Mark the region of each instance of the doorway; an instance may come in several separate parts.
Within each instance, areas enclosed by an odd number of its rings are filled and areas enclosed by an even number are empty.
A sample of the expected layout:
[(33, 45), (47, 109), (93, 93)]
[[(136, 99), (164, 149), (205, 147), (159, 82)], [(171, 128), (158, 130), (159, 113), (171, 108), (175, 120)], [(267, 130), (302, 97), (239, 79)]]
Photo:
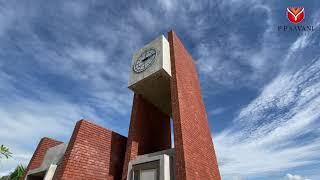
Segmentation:
[(133, 169), (133, 179), (131, 180), (159, 180), (160, 178), (160, 161), (158, 160), (156, 161), (154, 161), (140, 164), (134, 165), (132, 169)]

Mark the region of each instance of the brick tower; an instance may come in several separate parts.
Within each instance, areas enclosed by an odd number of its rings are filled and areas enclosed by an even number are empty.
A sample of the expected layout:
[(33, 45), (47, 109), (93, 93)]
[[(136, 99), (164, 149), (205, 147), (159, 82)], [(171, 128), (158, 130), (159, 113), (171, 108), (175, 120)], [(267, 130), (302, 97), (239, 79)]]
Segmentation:
[[(122, 180), (131, 179), (153, 179), (155, 173), (148, 171), (148, 167), (153, 167), (151, 162), (159, 160), (160, 167), (158, 173), (162, 174), (157, 179), (196, 180), (219, 180), (221, 179), (213, 145), (204, 103), (202, 98), (200, 85), (195, 65), (193, 59), (174, 32), (172, 31), (168, 33), (168, 41), (162, 36), (151, 42), (141, 49), (134, 55), (132, 65), (132, 71), (128, 87), (134, 91), (134, 95), (132, 111), (124, 165), (123, 169)], [(171, 137), (170, 116), (173, 120), (174, 148), (171, 149)], [(170, 162), (166, 164), (166, 157)], [(145, 174), (140, 172), (145, 171)]]
[[(204, 104), (201, 94), (201, 90), (195, 65), (190, 55), (174, 32), (169, 32), (168, 37), (169, 41), (162, 35), (143, 47), (134, 54), (132, 62), (132, 69), (129, 82), (129, 88), (134, 91), (133, 104), (128, 138), (114, 132), (110, 130), (85, 120), (81, 120), (77, 122), (68, 144), (48, 138), (43, 138), (40, 142), (30, 161), (23, 179), (28, 180), (36, 180), (40, 179), (49, 180), (106, 180), (217, 180), (221, 180)], [(171, 141), (172, 137), (173, 132), (174, 148)]]

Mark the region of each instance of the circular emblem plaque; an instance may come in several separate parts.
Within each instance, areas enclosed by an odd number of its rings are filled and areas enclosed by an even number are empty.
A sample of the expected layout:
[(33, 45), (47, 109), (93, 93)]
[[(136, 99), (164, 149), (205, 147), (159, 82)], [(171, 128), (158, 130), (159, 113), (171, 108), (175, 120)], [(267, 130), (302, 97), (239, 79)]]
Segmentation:
[(156, 50), (152, 48), (151, 48), (142, 52), (140, 56), (136, 60), (133, 66), (133, 71), (137, 73), (143, 72), (144, 71), (148, 68), (155, 62), (157, 54)]

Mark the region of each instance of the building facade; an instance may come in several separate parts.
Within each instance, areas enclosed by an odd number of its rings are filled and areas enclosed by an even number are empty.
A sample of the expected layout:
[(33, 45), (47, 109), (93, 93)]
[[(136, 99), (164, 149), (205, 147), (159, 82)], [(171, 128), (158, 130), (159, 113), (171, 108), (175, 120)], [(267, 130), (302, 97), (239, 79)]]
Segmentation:
[(49, 138), (42, 138), (27, 168), (27, 172), (24, 178), (30, 180), (39, 178), (48, 180), (53, 179), (79, 179), (142, 180), (221, 180), (205, 107), (201, 93), (201, 89), (195, 64), (191, 56), (175, 33), (172, 31), (168, 33), (168, 41), (163, 35), (149, 43), (135, 53), (133, 57), (129, 83), (129, 87), (134, 93), (128, 138), (84, 120), (78, 121), (68, 144), (63, 143)]

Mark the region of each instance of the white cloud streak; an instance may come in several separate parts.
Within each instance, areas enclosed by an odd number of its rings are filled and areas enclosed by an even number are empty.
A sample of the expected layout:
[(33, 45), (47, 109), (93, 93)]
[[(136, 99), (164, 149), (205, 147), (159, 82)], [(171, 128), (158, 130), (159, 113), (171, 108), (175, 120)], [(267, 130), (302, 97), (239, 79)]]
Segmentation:
[(96, 115), (95, 111), (92, 107), (85, 105), (81, 105), (70, 102), (60, 95), (43, 89), (37, 94), (39, 98), (25, 96), (22, 92), (13, 85), (15, 83), (13, 77), (1, 71), (0, 76), (0, 94), (7, 94), (5, 91), (11, 92), (11, 95), (6, 97), (1, 96), (0, 107), (0, 115), (1, 119), (0, 134), (1, 143), (7, 146), (13, 154), (13, 157), (8, 160), (1, 159), (0, 170), (1, 175), (4, 175), (15, 168), (16, 164), (27, 164), (37, 144), (41, 137), (47, 136), (67, 141), (73, 130), (76, 121), (84, 118), (93, 120), (97, 123), (101, 124), (102, 118)]
[[(221, 38), (218, 33), (211, 41), (206, 41), (206, 43), (201, 43), (197, 46), (196, 51), (199, 56), (199, 70), (203, 73), (204, 81), (213, 83), (217, 86), (229, 89), (236, 89), (244, 87), (256, 88), (259, 89), (264, 83), (268, 82), (273, 75), (278, 72), (278, 65), (281, 62), (276, 59), (282, 57), (281, 52), (276, 45), (280, 43), (273, 30), (275, 22), (274, 21), (272, 15), (271, 7), (263, 3), (250, 1), (245, 7), (242, 1), (232, 3), (228, 1), (220, 4), (216, 9), (217, 12), (229, 12), (220, 18), (228, 19), (224, 21), (231, 24), (221, 25), (222, 29), (229, 27), (235, 27), (235, 30), (221, 32)], [(253, 21), (251, 25), (253, 26), (251, 30), (255, 28), (260, 28), (261, 32), (259, 31), (261, 37), (254, 39), (255, 34), (251, 37), (244, 36), (243, 32), (238, 32), (236, 23), (239, 23), (234, 20), (237, 16), (239, 9), (248, 11), (247, 16)], [(246, 44), (246, 40), (253, 38), (251, 43), (257, 43), (254, 41), (259, 41), (256, 46)], [(263, 19), (254, 19), (253, 16), (263, 16)], [(237, 6), (244, 6), (238, 9)], [(214, 90), (219, 92), (219, 89)]]
[[(310, 60), (297, 71), (292, 71), (285, 67), (272, 81), (262, 88), (260, 95), (246, 106), (242, 108), (238, 115), (233, 121), (234, 125), (230, 128), (215, 136), (214, 140), (218, 154), (221, 171), (224, 176), (240, 176), (244, 177), (275, 173), (282, 170), (314, 164), (319, 162), (320, 140), (319, 134), (320, 108), (320, 58)], [(292, 56), (290, 64), (295, 60)], [(288, 49), (290, 54), (292, 49)], [(295, 175), (290, 177), (295, 178)], [(308, 140), (301, 140), (306, 138)]]
[[(134, 45), (140, 38), (134, 35), (132, 39), (125, 39), (131, 42), (122, 44), (119, 42), (121, 31), (128, 30), (125, 26), (120, 26), (117, 33), (102, 32), (106, 27), (102, 26), (102, 30), (98, 32), (95, 31), (98, 25), (93, 27), (93, 32), (100, 35), (95, 41), (102, 39), (114, 40), (104, 49), (94, 43), (83, 44), (73, 39), (60, 47), (54, 46), (36, 32), (31, 22), (38, 21), (33, 18), (41, 16), (35, 6), (27, 10), (22, 7), (18, 7), (23, 10), (9, 15), (12, 6), (0, 12), (0, 39), (3, 33), (8, 33), (7, 29), (13, 29), (24, 35), (23, 38), (13, 38), (11, 43), (25, 56), (21, 61), (19, 57), (5, 61), (0, 60), (0, 114), (1, 118), (0, 133), (1, 144), (8, 146), (13, 153), (13, 158), (1, 161), (0, 168), (0, 175), (5, 175), (15, 168), (17, 164), (27, 164), (41, 137), (47, 136), (67, 142), (73, 130), (76, 121), (84, 118), (117, 131), (125, 128), (113, 126), (120, 122), (112, 122), (115, 115), (122, 116), (130, 112), (131, 96), (130, 91), (126, 89), (129, 68), (130, 58), (124, 59), (128, 54), (119, 53), (118, 59), (112, 59), (113, 55), (120, 49), (120, 45), (130, 53)], [(72, 6), (77, 5), (77, 10), (70, 12), (70, 16), (75, 16), (79, 22), (86, 12), (86, 4), (68, 4), (64, 7), (66, 12)], [(52, 88), (60, 86), (60, 80), (66, 80), (73, 83), (77, 87), (72, 91), (68, 89), (69, 95)], [(10, 69), (8, 64), (11, 60), (28, 62), (40, 69), (16, 66), (15, 68)], [(51, 76), (60, 78), (54, 86), (43, 77), (33, 74), (39, 72)], [(33, 16), (21, 16), (27, 11), (32, 11)], [(1, 58), (9, 54), (8, 51), (2, 51)], [(63, 30), (72, 29), (74, 24), (67, 26)], [(12, 25), (13, 19), (17, 19), (20, 23)], [(54, 41), (58, 41), (62, 38), (71, 38), (58, 36)], [(122, 119), (124, 124), (129, 119)], [(55, 31), (57, 29), (49, 29)]]
[(288, 173), (285, 178), (287, 180), (312, 180), (308, 178), (305, 178), (299, 175), (295, 175)]

